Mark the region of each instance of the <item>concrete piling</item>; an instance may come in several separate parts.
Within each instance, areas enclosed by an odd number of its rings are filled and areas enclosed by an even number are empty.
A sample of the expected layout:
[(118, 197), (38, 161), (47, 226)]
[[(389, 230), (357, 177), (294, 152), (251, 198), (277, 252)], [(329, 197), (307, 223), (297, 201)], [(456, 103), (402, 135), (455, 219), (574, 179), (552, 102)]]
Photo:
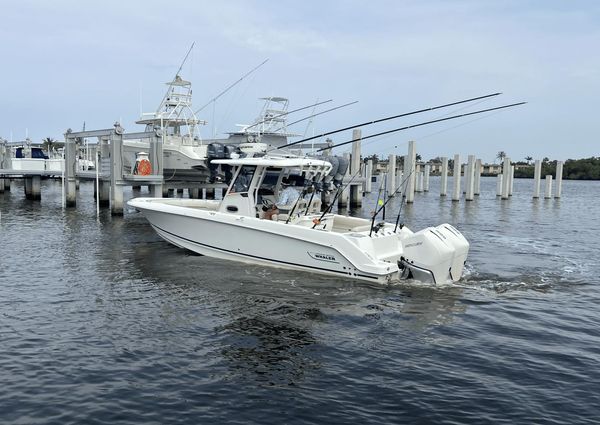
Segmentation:
[(406, 203), (414, 203), (415, 181), (415, 173), (416, 147), (414, 141), (409, 141), (408, 152), (407, 156), (405, 159), (404, 170), (404, 174), (407, 180), (407, 184)]
[(551, 199), (552, 197), (552, 175), (546, 175), (546, 178), (545, 183), (546, 181), (545, 188), (545, 199)]
[(509, 199), (510, 181), (510, 173), (511, 167), (510, 158), (506, 157), (505, 156), (503, 165), (502, 182), (502, 193), (501, 195), (502, 199)]
[(364, 178), (365, 178), (364, 192), (369, 193), (371, 193), (372, 189), (372, 185), (373, 165), (373, 160), (369, 159), (366, 164), (366, 170)]
[(510, 168), (509, 183), (509, 196), (512, 196), (513, 194), (514, 178), (514, 174), (515, 166), (513, 165), (512, 164)]
[(482, 163), (481, 159), (477, 159), (475, 162), (474, 179), (474, 193), (475, 197), (480, 195), (481, 185), (481, 173)]
[(501, 197), (502, 195), (502, 188), (503, 176), (502, 174), (498, 174), (497, 176), (496, 189), (496, 195), (497, 197)]
[(473, 201), (474, 195), (474, 175), (475, 155), (469, 155), (467, 164), (466, 169), (465, 178), (466, 182), (465, 195), (465, 201)]
[(423, 191), (428, 192), (429, 190), (429, 179), (431, 170), (431, 166), (430, 164), (426, 164), (424, 167), (424, 174), (423, 187)]
[[(361, 169), (361, 129), (353, 129), (353, 136), (352, 153), (350, 167), (352, 177)], [(362, 199), (363, 195), (362, 190), (362, 185), (358, 184), (353, 184), (349, 186), (350, 202), (350, 207), (362, 207)]]
[(541, 176), (541, 160), (537, 160), (535, 161), (534, 172), (534, 189), (533, 198), (539, 198), (540, 194)]
[(447, 196), (447, 191), (448, 169), (448, 158), (446, 157), (442, 157), (441, 160), (442, 160), (441, 171), (441, 181), (440, 196)]
[(394, 196), (396, 188), (396, 154), (390, 154), (388, 159), (387, 182), (386, 180), (387, 194), (389, 196)]
[(559, 198), (561, 197), (562, 187), (563, 165), (563, 161), (557, 161), (556, 168), (556, 189), (555, 198)]
[(460, 155), (455, 153), (454, 158), (454, 168), (453, 173), (454, 187), (453, 192), (452, 201), (456, 202), (460, 200), (461, 173)]

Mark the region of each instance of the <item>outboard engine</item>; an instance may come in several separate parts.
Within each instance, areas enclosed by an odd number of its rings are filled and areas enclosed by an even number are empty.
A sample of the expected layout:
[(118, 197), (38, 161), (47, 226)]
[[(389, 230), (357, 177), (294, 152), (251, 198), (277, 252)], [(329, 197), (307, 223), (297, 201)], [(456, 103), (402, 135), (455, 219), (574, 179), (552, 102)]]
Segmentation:
[(334, 175), (333, 181), (334, 185), (338, 186), (342, 183), (344, 176), (345, 176), (349, 166), (349, 162), (346, 158), (342, 157), (337, 157), (339, 162), (338, 166), (337, 171)]
[[(225, 154), (225, 158), (230, 159), (235, 158), (239, 158), (240, 154), (238, 147), (234, 145), (225, 145), (224, 150)], [(224, 175), (225, 183), (229, 184), (233, 177), (232, 166), (225, 164), (221, 164), (221, 171)]]
[(329, 188), (329, 187), (333, 180), (335, 175), (336, 175), (339, 165), (339, 158), (336, 156), (328, 156), (321, 159), (328, 162), (332, 165), (332, 167), (329, 173), (323, 180), (324, 185), (323, 183), (324, 188)]
[(219, 143), (212, 143), (207, 146), (207, 152), (208, 166), (210, 173), (209, 182), (214, 183), (217, 178), (218, 171), (219, 165), (217, 164), (213, 164), (210, 160), (216, 159), (220, 159), (225, 158), (225, 150), (223, 144)]
[(458, 281), (461, 277), (469, 248), (469, 243), (459, 231), (449, 224), (443, 224), (436, 227), (429, 227), (413, 234), (402, 240), (403, 250), (403, 256), (399, 263), (400, 269), (404, 271), (403, 277), (412, 277), (418, 281), (439, 284)]

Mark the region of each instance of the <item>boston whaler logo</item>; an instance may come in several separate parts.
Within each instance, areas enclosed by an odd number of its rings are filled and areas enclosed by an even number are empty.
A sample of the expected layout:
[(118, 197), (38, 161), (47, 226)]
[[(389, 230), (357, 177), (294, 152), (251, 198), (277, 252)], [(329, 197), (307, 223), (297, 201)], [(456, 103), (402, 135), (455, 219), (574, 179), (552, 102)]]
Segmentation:
[(335, 256), (328, 254), (313, 252), (311, 252), (307, 251), (308, 255), (312, 258), (316, 260), (330, 262), (334, 263), (338, 263), (338, 262), (335, 257)]

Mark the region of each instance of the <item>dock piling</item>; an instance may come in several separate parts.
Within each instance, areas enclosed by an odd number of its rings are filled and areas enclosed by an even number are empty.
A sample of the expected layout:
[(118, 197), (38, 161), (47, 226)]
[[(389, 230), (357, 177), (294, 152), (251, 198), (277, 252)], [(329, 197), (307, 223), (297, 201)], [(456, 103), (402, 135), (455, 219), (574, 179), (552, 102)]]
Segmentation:
[(546, 175), (545, 194), (545, 199), (551, 199), (552, 197), (552, 175)]
[(447, 196), (447, 192), (448, 170), (448, 158), (446, 157), (442, 157), (441, 159), (442, 163), (441, 168), (441, 181), (440, 196)]
[(537, 160), (535, 161), (534, 174), (534, 191), (533, 198), (539, 198), (540, 194), (541, 176), (541, 160)]
[(460, 155), (455, 153), (454, 158), (454, 168), (453, 173), (454, 187), (453, 192), (452, 201), (456, 202), (460, 200), (461, 173), (461, 168)]
[(555, 198), (559, 198), (561, 197), (562, 187), (563, 165), (563, 161), (557, 161), (556, 168), (556, 189)]

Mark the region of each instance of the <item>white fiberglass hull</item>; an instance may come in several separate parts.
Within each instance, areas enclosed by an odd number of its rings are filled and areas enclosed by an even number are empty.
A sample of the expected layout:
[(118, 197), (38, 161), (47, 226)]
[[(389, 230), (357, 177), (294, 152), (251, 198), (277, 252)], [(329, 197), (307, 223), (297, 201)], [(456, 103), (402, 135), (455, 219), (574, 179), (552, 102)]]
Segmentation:
[[(190, 146), (164, 143), (163, 148), (163, 174), (166, 179), (173, 180), (200, 181), (208, 181), (210, 174), (207, 164), (206, 151), (206, 146)], [(136, 154), (142, 151), (148, 152), (149, 148), (149, 143), (144, 141), (134, 140), (128, 140), (124, 142), (123, 150), (125, 154), (124, 158), (127, 166), (134, 168), (136, 158)]]
[[(418, 235), (405, 228), (398, 232), (393, 232), (394, 225), (379, 231), (371, 239), (365, 231), (349, 231), (343, 233), (312, 229), (312, 216), (306, 216), (300, 225), (241, 216), (216, 211), (219, 201), (148, 198), (136, 198), (128, 203), (142, 212), (160, 236), (174, 245), (208, 256), (230, 260), (299, 270), (382, 283), (394, 281), (407, 276), (407, 266), (416, 272), (412, 276), (424, 281), (428, 275), (427, 270), (419, 275), (419, 271), (424, 267), (411, 266), (411, 260), (406, 258), (403, 240), (412, 241)], [(453, 256), (446, 256), (438, 274), (438, 280), (440, 274), (448, 275), (447, 270), (452, 267)], [(415, 242), (415, 246), (422, 246), (423, 242)], [(460, 273), (465, 261), (461, 259)], [(369, 221), (361, 219), (350, 219), (354, 221)]]

